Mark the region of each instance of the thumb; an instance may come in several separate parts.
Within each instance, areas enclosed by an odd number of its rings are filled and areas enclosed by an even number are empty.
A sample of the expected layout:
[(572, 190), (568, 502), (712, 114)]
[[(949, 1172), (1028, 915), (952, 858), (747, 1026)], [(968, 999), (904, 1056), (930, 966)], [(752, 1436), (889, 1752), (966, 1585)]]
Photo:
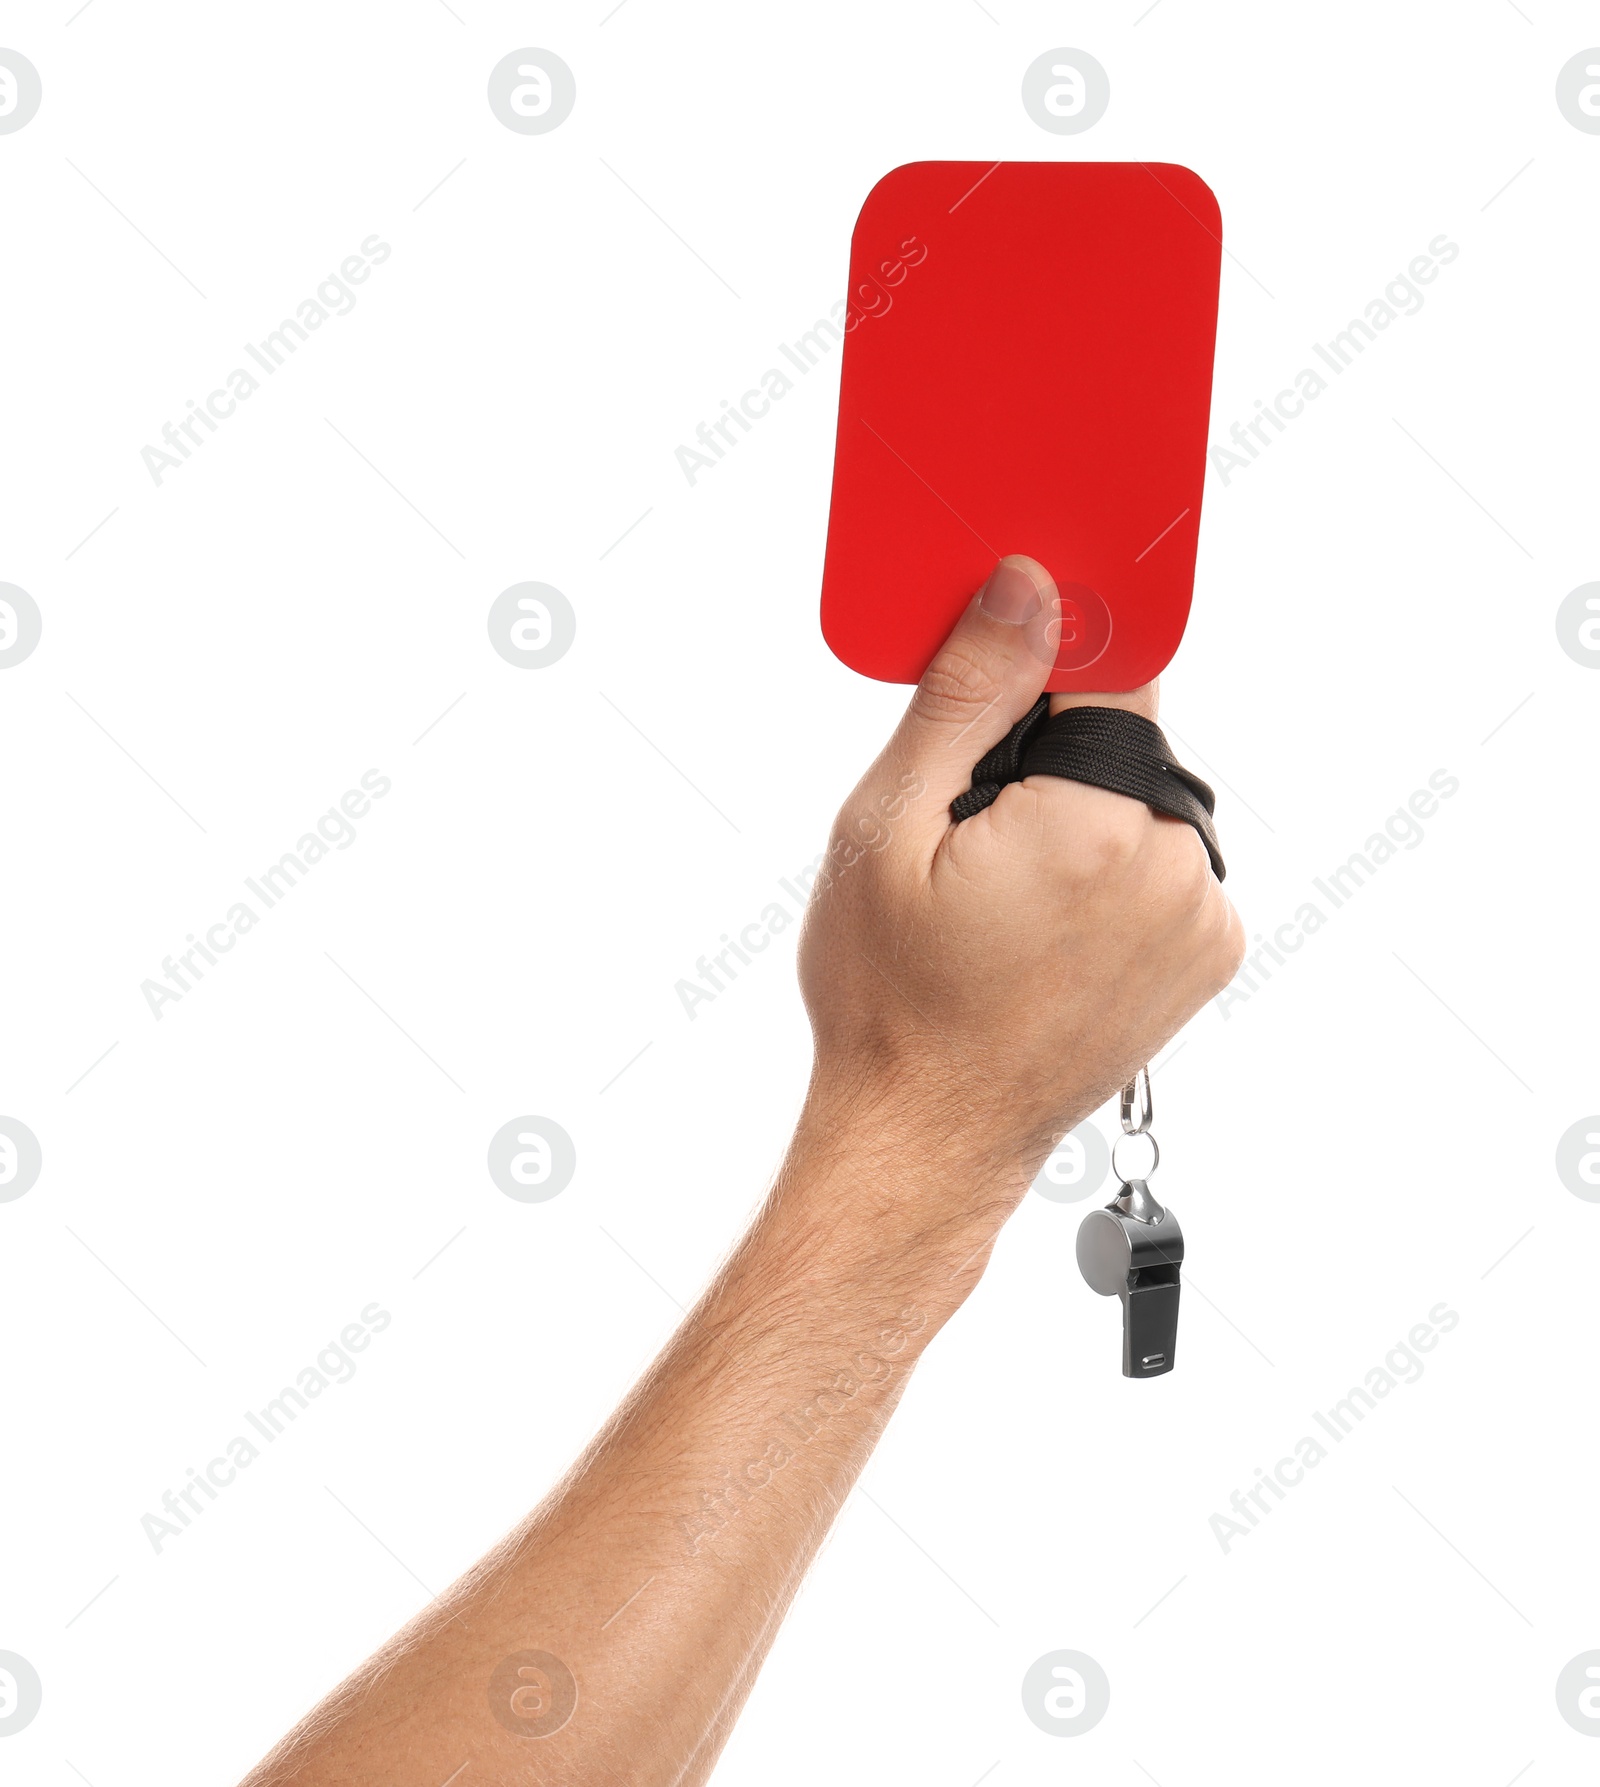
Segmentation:
[(970, 785), (972, 766), (1022, 718), (1040, 695), (1055, 663), (1060, 626), (1057, 589), (1048, 571), (1031, 557), (1008, 554), (998, 564), (925, 671), (893, 741), (890, 753), (902, 767), (915, 771), (926, 784), (931, 810), (940, 812)]

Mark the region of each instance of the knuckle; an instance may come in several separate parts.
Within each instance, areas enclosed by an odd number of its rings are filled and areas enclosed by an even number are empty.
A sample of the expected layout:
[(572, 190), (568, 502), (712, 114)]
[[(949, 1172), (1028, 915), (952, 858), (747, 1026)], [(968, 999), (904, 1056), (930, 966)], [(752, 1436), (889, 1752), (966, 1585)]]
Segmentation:
[(1034, 783), (1019, 782), (1006, 785), (987, 812), (990, 833), (1023, 873), (1038, 870), (1073, 887), (1076, 873), (1071, 855), (1063, 850), (1058, 831), (1058, 816), (1045, 792)]
[(1158, 871), (1162, 904), (1169, 919), (1178, 926), (1190, 927), (1203, 923), (1216, 886), (1211, 871), (1209, 858), (1198, 834), (1186, 823), (1166, 818), (1155, 825), (1160, 863)]
[(976, 710), (993, 702), (1000, 693), (999, 684), (983, 651), (974, 643), (955, 639), (943, 648), (925, 673), (912, 699), (912, 709), (921, 718), (935, 721), (968, 720)]
[(1102, 820), (1093, 839), (1093, 849), (1101, 865), (1106, 869), (1122, 870), (1133, 864), (1147, 843), (1150, 829), (1148, 813), (1137, 803), (1122, 797)]
[(1215, 909), (1208, 919), (1209, 936), (1204, 954), (1207, 977), (1214, 995), (1231, 983), (1243, 963), (1247, 948), (1246, 934), (1242, 919), (1229, 901), (1219, 893), (1214, 903)]
[(1187, 911), (1194, 917), (1201, 917), (1214, 903), (1231, 910), (1225, 898), (1220, 895), (1219, 885), (1214, 878), (1208, 853), (1198, 834), (1185, 825), (1189, 847), (1185, 854), (1185, 865), (1182, 874), (1182, 886)]
[(1140, 802), (1107, 791), (1072, 783), (1071, 805), (1074, 810), (1066, 816), (1066, 863), (1069, 873), (1087, 882), (1122, 874), (1135, 862), (1148, 840), (1150, 821), (1148, 811)]

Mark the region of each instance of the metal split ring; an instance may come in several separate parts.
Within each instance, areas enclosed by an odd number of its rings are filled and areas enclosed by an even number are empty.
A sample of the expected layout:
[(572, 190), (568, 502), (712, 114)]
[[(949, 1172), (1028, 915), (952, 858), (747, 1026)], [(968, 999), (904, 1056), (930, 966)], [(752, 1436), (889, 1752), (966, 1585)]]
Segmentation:
[(1131, 1137), (1142, 1136), (1150, 1145), (1153, 1157), (1145, 1171), (1137, 1176), (1138, 1181), (1147, 1180), (1155, 1171), (1159, 1164), (1160, 1157), (1159, 1146), (1154, 1136), (1146, 1130), (1129, 1132), (1117, 1138), (1111, 1153), (1112, 1170), (1123, 1185), (1135, 1182), (1118, 1166), (1118, 1151)]

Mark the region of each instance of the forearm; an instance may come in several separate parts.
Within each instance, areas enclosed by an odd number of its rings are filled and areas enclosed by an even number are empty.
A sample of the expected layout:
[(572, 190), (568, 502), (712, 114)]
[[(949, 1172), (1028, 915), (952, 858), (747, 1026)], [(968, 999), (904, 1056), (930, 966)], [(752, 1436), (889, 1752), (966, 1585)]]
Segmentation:
[[(1015, 1200), (1017, 1172), (912, 1141), (914, 1124), (835, 1100), (812, 1103), (770, 1197), (709, 1291), (567, 1478), (514, 1534), (344, 1686), (250, 1778), (250, 1787), (294, 1779), (305, 1787), (368, 1782), (436, 1787), (470, 1760), (472, 1782), (615, 1780), (641, 1784), (695, 1782), (707, 1775), (798, 1583), (888, 1419), (922, 1350), (974, 1284), (1004, 1211)], [(576, 1709), (548, 1736), (515, 1735), (515, 1673), (494, 1677), (506, 1658), (533, 1650), (558, 1658), (576, 1685)], [(537, 1664), (516, 1703), (529, 1730), (560, 1718), (562, 1680), (542, 1681)], [(930, 1227), (923, 1211), (951, 1206), (928, 1182), (954, 1174), (976, 1195), (962, 1218)]]

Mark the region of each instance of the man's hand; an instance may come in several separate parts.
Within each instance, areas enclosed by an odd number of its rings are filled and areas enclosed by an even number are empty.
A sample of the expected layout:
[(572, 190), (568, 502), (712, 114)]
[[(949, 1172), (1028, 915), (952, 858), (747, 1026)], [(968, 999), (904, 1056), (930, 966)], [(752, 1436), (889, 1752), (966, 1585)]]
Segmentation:
[[(1193, 828), (1119, 794), (1048, 776), (1006, 786), (993, 805), (957, 826), (947, 811), (979, 760), (1036, 701), (1055, 659), (1057, 591), (1046, 569), (1024, 556), (1003, 559), (925, 674), (900, 727), (841, 810), (804, 932), (799, 972), (817, 1043), (812, 1102), (829, 1128), (864, 1110), (908, 1160), (930, 1149), (972, 1165), (970, 1189), (948, 1188), (989, 1220), (1009, 1212), (1058, 1138), (1129, 1079), (1236, 972), (1245, 935)], [(1156, 718), (1156, 685), (1125, 695), (1053, 696), (1052, 711), (1083, 704), (1123, 706)], [(960, 1218), (955, 1209), (928, 1213), (934, 1219)]]
[[(246, 1787), (490, 1787), (524, 1781), (694, 1787), (708, 1776), (796, 1589), (928, 1343), (975, 1284), (994, 1237), (1056, 1136), (1111, 1093), (1232, 975), (1241, 937), (1194, 831), (1121, 796), (1050, 778), (1005, 788), (993, 806), (957, 827), (946, 812), (976, 762), (1034, 702), (1054, 658), (1055, 588), (1032, 560), (1004, 560), (924, 678), (895, 737), (847, 803), (806, 922), (800, 970), (817, 1042), (813, 1084), (801, 1122), (767, 1202), (708, 1291), (564, 1480), (520, 1526), (327, 1699), (250, 1776)], [(1154, 711), (1154, 689), (1103, 699)]]

